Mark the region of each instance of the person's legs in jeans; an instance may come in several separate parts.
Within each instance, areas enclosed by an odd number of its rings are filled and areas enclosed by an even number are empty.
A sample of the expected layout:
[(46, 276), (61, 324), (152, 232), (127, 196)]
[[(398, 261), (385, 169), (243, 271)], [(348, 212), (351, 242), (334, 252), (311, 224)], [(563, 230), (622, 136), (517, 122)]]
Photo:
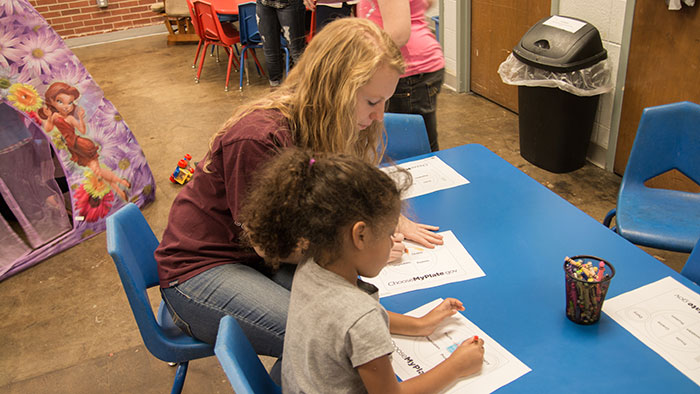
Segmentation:
[(281, 55), (280, 32), (280, 25), (276, 8), (263, 5), (258, 0), (256, 4), (256, 13), (259, 31), (261, 36), (269, 80), (271, 85), (279, 85), (283, 77), (283, 63)]
[(291, 62), (290, 66), (296, 63), (302, 54), (304, 50), (306, 42), (305, 21), (305, 7), (302, 0), (292, 0), (289, 6), (277, 10), (277, 15), (281, 29), (281, 33), (287, 41), (290, 53)]
[(162, 294), (177, 323), (185, 332), (198, 339), (211, 344), (215, 343), (220, 319), (225, 315), (230, 315), (236, 318), (257, 353), (274, 357), (281, 357), (289, 302), (291, 283), (295, 266), (285, 265), (273, 276), (269, 277), (254, 269), (243, 264), (226, 264), (207, 270), (184, 282), (172, 287), (163, 289)]
[(283, 346), (292, 280), (296, 266), (286, 264), (270, 277), (244, 264), (228, 264), (212, 268), (178, 285), (162, 290), (163, 297), (177, 325), (187, 334), (210, 344), (215, 344), (220, 319), (225, 315), (232, 315), (238, 322), (257, 353), (279, 358), (271, 373), (276, 382), (280, 381), (280, 361), (283, 351)]
[(419, 114), (423, 117), (426, 127), (428, 137), (432, 151), (439, 150), (436, 115), (437, 101), (437, 96), (441, 89), (444, 76), (444, 68), (437, 71), (418, 75), (405, 77), (400, 79), (394, 94), (389, 101), (386, 112)]

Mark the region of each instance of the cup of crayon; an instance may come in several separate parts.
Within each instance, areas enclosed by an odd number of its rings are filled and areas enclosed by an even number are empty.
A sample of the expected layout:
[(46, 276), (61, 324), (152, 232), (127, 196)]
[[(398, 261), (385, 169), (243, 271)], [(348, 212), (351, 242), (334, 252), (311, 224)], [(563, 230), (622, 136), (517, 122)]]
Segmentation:
[(611, 280), (615, 274), (615, 269), (609, 262), (594, 256), (581, 255), (565, 258), (564, 267), (566, 278), (566, 315), (573, 322), (586, 325), (595, 323), (599, 320), (602, 306)]

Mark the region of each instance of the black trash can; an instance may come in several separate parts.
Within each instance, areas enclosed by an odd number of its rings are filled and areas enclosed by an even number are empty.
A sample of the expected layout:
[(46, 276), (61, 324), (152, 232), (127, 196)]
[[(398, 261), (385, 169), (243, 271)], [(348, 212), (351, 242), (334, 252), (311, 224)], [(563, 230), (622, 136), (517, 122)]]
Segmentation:
[[(522, 157), (537, 166), (554, 173), (568, 172), (581, 168), (585, 163), (586, 157), (599, 100), (599, 94), (589, 95), (591, 72), (595, 74), (593, 84), (599, 84), (602, 77), (609, 86), (610, 71), (607, 65), (607, 75), (600, 75), (603, 69), (592, 67), (607, 59), (607, 52), (604, 48), (598, 30), (592, 25), (584, 21), (568, 17), (552, 16), (543, 19), (530, 28), (513, 50), (515, 59), (536, 70), (534, 74), (555, 80), (560, 84), (555, 87), (532, 84), (518, 85), (520, 148)], [(569, 92), (561, 89), (571, 83)]]

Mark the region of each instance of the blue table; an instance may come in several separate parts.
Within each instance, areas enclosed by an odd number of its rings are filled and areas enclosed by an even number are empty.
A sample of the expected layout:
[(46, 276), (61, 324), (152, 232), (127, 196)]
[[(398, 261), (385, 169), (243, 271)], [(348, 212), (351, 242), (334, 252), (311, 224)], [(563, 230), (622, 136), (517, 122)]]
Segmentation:
[[(699, 294), (699, 287), (609, 229), (481, 145), (471, 144), (409, 159), (413, 160), (435, 155), (469, 180), (469, 184), (413, 198), (409, 201), (420, 222), (439, 225), (441, 230), (452, 230), (487, 275), (483, 277), (384, 298), (380, 301), (389, 311), (405, 313), (439, 297), (456, 297), (465, 303), (467, 317), (533, 370), (500, 389), (503, 393), (570, 393), (574, 392), (699, 393), (700, 388), (693, 382), (604, 313), (598, 323), (590, 326), (577, 325), (565, 317), (564, 256), (593, 255), (610, 261), (617, 270), (608, 292), (607, 299), (670, 275)], [(579, 371), (589, 371), (587, 377)]]

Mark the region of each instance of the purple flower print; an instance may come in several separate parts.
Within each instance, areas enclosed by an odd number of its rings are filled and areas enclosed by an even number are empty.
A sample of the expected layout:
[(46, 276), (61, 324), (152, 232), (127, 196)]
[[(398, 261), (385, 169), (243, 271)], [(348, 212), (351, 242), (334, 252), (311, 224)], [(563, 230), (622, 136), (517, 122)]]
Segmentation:
[(39, 29), (35, 34), (28, 34), (24, 36), (21, 42), (17, 47), (21, 52), (20, 55), (21, 61), (24, 65), (24, 71), (28, 71), (38, 77), (40, 73), (49, 74), (51, 70), (51, 64), (56, 65), (61, 64), (64, 59), (68, 54), (60, 38), (49, 27)]
[(14, 63), (19, 60), (23, 52), (17, 48), (20, 42), (20, 37), (15, 36), (15, 32), (8, 28), (3, 24), (0, 28), (0, 67), (8, 67), (10, 63)]

